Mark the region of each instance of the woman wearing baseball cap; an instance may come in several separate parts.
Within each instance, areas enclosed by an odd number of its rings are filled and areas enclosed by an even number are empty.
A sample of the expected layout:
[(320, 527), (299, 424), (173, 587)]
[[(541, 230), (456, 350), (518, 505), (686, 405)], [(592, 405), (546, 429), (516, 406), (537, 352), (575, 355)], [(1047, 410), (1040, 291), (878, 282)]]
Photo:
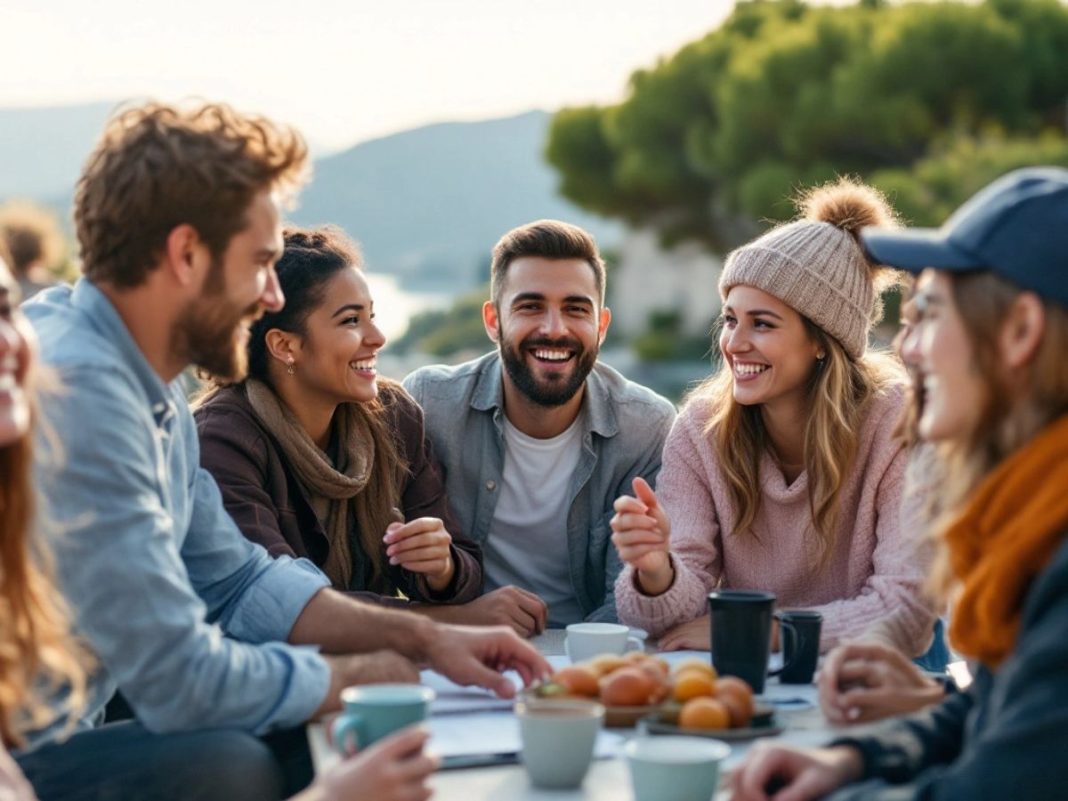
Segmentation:
[(805, 801), (833, 794), (834, 801), (991, 798), (1062, 799), (1068, 780), (1068, 474), (1068, 169), (1040, 168), (1012, 172), (973, 197), (938, 230), (865, 230), (861, 236), (873, 258), (920, 273), (916, 297), (922, 321), (920, 370), (925, 394), (919, 434), (941, 446), (948, 458), (942, 516), (935, 524), (943, 552), (932, 579), (954, 598), (949, 641), (972, 662), (973, 684), (932, 710), (902, 720), (878, 735), (838, 739), (824, 749), (806, 750), (775, 746), (755, 750), (733, 776), (734, 801)]
[(661, 648), (709, 648), (706, 596), (713, 587), (760, 589), (776, 593), (780, 606), (814, 609), (823, 615), (821, 651), (858, 636), (893, 610), (900, 610), (901, 648), (918, 656), (929, 643), (935, 613), (920, 591), (926, 568), (900, 524), (906, 454), (895, 434), (904, 396), (905, 374), (898, 360), (868, 350), (869, 333), (877, 318), (879, 292), (900, 276), (866, 257), (857, 238), (862, 225), (892, 224), (895, 216), (883, 197), (870, 187), (844, 180), (813, 190), (803, 199), (800, 219), (778, 227), (729, 254), (718, 288), (723, 303), (720, 370), (690, 395), (667, 440), (655, 495), (645, 482), (635, 481), (635, 495), (617, 499), (612, 536), (624, 564), (615, 592), (619, 619), (661, 637)]

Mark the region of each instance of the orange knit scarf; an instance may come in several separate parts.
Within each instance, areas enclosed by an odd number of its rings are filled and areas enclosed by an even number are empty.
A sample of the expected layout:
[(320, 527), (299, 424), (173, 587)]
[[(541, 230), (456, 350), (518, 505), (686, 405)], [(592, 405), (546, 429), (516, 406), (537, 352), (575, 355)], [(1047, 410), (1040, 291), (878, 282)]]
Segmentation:
[(977, 488), (962, 515), (945, 532), (951, 566), (963, 586), (952, 614), (949, 637), (955, 649), (996, 669), (1015, 646), (1024, 600), (1033, 580), (1046, 566), (1068, 531), (1068, 415), (1053, 423), (999, 465)]

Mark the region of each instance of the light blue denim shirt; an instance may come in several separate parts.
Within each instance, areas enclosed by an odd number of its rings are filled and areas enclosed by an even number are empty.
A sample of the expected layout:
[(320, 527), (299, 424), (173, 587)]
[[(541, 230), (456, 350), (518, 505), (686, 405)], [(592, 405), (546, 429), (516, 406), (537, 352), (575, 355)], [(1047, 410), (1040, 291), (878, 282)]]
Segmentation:
[[(586, 380), (582, 421), (582, 452), (568, 487), (567, 553), (559, 556), (568, 561), (571, 584), (586, 620), (616, 622), (614, 582), (622, 567), (611, 538), (610, 522), (616, 497), (632, 493), (631, 480), (640, 475), (653, 485), (660, 468), (663, 444), (677, 413), (671, 402), (647, 388), (629, 381), (610, 367), (598, 361)], [(424, 409), (427, 432), (445, 473), (448, 499), (465, 533), (483, 545), (490, 536), (504, 465), (503, 417), (504, 411), (502, 368), (497, 351), (455, 367), (437, 365), (416, 370), (402, 382)]]
[[(77, 632), (87, 640), (99, 663), (92, 680), (88, 721), (119, 687), (147, 729), (162, 732), (225, 726), (257, 732), (304, 723), (326, 697), (330, 670), (315, 649), (285, 644), (292, 625), (312, 596), (330, 582), (308, 560), (271, 559), (263, 548), (246, 541), (224, 509), (215, 480), (200, 467), (197, 431), (178, 381), (166, 386), (149, 365), (108, 298), (84, 278), (73, 288), (61, 285), (38, 295), (23, 307), (41, 340), (41, 359), (57, 373), (61, 387), (41, 397), (43, 419), (52, 431), (39, 438), (36, 471), (50, 543), (56, 559), (57, 580), (73, 611)], [(58, 726), (39, 731), (31, 744), (48, 740)]]

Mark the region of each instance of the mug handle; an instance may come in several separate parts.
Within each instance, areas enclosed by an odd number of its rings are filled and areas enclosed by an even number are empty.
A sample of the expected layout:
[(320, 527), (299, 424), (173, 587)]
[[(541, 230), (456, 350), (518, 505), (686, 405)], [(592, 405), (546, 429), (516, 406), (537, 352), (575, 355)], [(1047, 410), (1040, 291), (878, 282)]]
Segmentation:
[(334, 749), (343, 757), (351, 756), (359, 750), (361, 737), (362, 717), (353, 713), (346, 713), (334, 719), (330, 726)]
[(775, 612), (774, 617), (779, 623), (783, 630), (782, 645), (782, 650), (784, 657), (784, 662), (782, 666), (773, 670), (768, 670), (767, 676), (777, 676), (782, 672), (793, 665), (799, 655), (800, 649), (795, 648), (791, 659), (787, 660), (785, 657), (786, 650), (785, 645), (785, 633), (787, 629), (791, 631), (791, 636), (797, 638), (797, 631), (795, 625), (784, 618), (779, 612)]
[(628, 636), (624, 650), (624, 653), (635, 651), (645, 652), (645, 642), (640, 638), (633, 636)]

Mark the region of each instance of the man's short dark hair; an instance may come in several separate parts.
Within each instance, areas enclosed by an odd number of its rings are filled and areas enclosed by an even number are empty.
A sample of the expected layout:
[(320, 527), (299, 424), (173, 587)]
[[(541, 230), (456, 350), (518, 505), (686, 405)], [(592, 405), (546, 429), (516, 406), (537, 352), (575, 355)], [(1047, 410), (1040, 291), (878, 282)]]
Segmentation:
[(605, 290), (605, 264), (599, 253), (595, 240), (589, 233), (577, 226), (557, 220), (540, 220), (513, 229), (502, 236), (493, 249), (491, 271), (491, 300), (499, 307), (507, 270), (510, 264), (517, 259), (525, 257), (539, 257), (549, 259), (578, 259), (586, 261), (593, 271), (600, 305), (604, 306)]

